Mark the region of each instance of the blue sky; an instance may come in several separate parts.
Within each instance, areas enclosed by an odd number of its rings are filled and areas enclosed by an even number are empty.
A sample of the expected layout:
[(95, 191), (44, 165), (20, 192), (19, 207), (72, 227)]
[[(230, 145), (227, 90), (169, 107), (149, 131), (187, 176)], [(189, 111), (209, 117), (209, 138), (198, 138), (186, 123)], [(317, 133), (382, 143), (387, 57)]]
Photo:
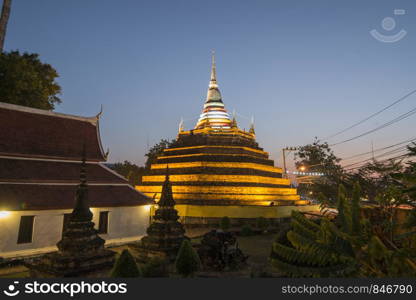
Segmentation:
[[(54, 66), (60, 75), (59, 82), (63, 88), (62, 101), (55, 111), (88, 116), (95, 115), (103, 103), (104, 111), (101, 123), (101, 134), (104, 146), (110, 148), (110, 162), (128, 160), (142, 164), (148, 142), (151, 146), (162, 138), (172, 138), (176, 136), (179, 121), (183, 116), (187, 128), (193, 127), (202, 108), (209, 79), (211, 49), (216, 49), (218, 81), (226, 107), (231, 113), (234, 109), (242, 116), (255, 117), (258, 143), (275, 159), (277, 164), (281, 164), (280, 149), (285, 146), (296, 146), (311, 142), (315, 136), (323, 137), (338, 131), (382, 108), (416, 87), (416, 1), (323, 1), (319, 0), (255, 1), (207, 1), (191, 0), (183, 1), (88, 0), (60, 0), (14, 0), (6, 40), (6, 50), (18, 50), (39, 53), (42, 60)], [(334, 148), (336, 154), (343, 157), (371, 150), (371, 141), (377, 149), (416, 136), (414, 132), (416, 115), (378, 132)], [(330, 141), (334, 142), (354, 136), (392, 119), (416, 106), (416, 94), (366, 123)], [(369, 34), (373, 28), (386, 35), (393, 35), (403, 29), (408, 33), (402, 40), (394, 43), (382, 43)], [(393, 17), (397, 26), (388, 32), (380, 24), (385, 17)], [(248, 128), (249, 120), (241, 116), (238, 120), (240, 127)], [(394, 9), (405, 9), (405, 15), (394, 15)]]

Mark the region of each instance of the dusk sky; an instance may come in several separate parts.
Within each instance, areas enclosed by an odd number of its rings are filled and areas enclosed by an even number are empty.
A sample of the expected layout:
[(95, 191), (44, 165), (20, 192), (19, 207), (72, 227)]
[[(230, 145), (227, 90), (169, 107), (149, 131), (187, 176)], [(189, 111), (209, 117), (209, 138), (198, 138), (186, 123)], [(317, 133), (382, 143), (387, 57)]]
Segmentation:
[[(7, 49), (39, 53), (41, 60), (50, 64), (58, 71), (63, 103), (55, 108), (57, 112), (87, 116), (98, 114), (102, 103), (104, 110), (100, 127), (104, 148), (110, 148), (110, 162), (128, 160), (140, 164), (144, 163), (147, 144), (151, 146), (163, 138), (175, 138), (181, 117), (185, 118), (185, 128), (190, 129), (194, 126), (203, 106), (210, 76), (211, 50), (216, 50), (218, 83), (227, 109), (231, 113), (235, 109), (239, 126), (248, 129), (250, 117), (254, 115), (257, 140), (262, 148), (269, 152), (277, 165), (281, 165), (281, 147), (312, 143), (314, 136), (325, 137), (345, 128), (379, 110), (416, 88), (416, 1), (320, 1), (316, 0), (266, 1), (200, 1), (74, 0), (13, 0), (5, 45)], [(371, 150), (371, 141), (375, 149), (393, 144), (415, 137), (416, 114), (389, 127), (348, 143), (334, 147), (335, 154), (344, 157)], [(332, 143), (355, 136), (380, 125), (416, 107), (416, 93), (404, 101), (365, 123), (328, 141)], [(379, 41), (369, 33), (373, 29), (386, 36), (392, 36), (404, 29), (407, 33), (400, 41), (389, 43)], [(384, 29), (381, 21), (387, 17), (393, 18), (396, 23), (385, 23)], [(394, 14), (394, 9), (403, 9), (402, 14)]]

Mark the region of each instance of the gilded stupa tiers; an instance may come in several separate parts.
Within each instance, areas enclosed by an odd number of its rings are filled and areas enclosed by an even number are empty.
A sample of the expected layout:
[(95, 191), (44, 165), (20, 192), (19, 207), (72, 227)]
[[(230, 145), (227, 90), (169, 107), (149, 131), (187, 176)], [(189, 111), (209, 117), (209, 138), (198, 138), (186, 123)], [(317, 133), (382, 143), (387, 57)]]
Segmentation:
[[(176, 142), (169, 148), (164, 151), (151, 166), (150, 173), (142, 177), (142, 184), (136, 187), (143, 193), (158, 200), (160, 196), (167, 166), (170, 171), (170, 180), (172, 184), (173, 197), (178, 206), (187, 205), (186, 211), (182, 209), (181, 213), (187, 215), (190, 210), (188, 206), (199, 207), (199, 215), (203, 217), (205, 210), (201, 207), (216, 206), (220, 207), (229, 206), (295, 206), (309, 204), (300, 198), (295, 188), (291, 187), (289, 179), (282, 178), (282, 169), (274, 166), (273, 160), (269, 159), (269, 154), (262, 149), (255, 140), (254, 120), (252, 120), (249, 132), (238, 128), (235, 116), (231, 119), (225, 108), (217, 82), (215, 58), (212, 58), (211, 76), (207, 95), (202, 112), (196, 125), (193, 130), (184, 130), (183, 121), (179, 127), (179, 132)], [(220, 208), (215, 213), (219, 216), (223, 213)]]

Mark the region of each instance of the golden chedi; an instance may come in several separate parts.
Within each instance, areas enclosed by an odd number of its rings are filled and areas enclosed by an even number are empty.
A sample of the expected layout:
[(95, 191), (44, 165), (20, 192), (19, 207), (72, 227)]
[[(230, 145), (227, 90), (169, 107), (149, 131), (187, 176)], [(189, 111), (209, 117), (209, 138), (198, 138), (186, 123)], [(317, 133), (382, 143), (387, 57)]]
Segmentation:
[(289, 217), (291, 210), (296, 209), (305, 211), (316, 210), (316, 206), (309, 205), (308, 201), (301, 200), (296, 189), (291, 187), (290, 180), (282, 177), (282, 169), (275, 167), (267, 152), (260, 148), (255, 138), (254, 122), (248, 132), (238, 128), (235, 116), (231, 119), (225, 108), (217, 83), (215, 59), (213, 55), (210, 81), (206, 100), (202, 112), (194, 129), (185, 131), (181, 122), (177, 139), (174, 144), (163, 152), (151, 166), (150, 173), (142, 178), (142, 184), (136, 187), (141, 192), (157, 201), (160, 197), (167, 167), (169, 167), (174, 199), (181, 219), (185, 224), (194, 223), (209, 223), (213, 220), (226, 216), (236, 219), (247, 219), (260, 217), (271, 218), (278, 218)]

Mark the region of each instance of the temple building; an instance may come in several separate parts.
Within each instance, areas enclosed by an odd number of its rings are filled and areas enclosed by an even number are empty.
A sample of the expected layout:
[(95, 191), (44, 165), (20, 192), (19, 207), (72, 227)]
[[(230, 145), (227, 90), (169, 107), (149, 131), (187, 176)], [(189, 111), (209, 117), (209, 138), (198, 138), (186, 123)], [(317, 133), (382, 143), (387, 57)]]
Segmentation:
[(292, 210), (313, 211), (319, 208), (315, 205), (311, 205), (307, 200), (301, 200), (296, 189), (291, 187), (290, 180), (282, 177), (282, 169), (274, 166), (273, 160), (269, 159), (269, 154), (262, 149), (256, 141), (254, 122), (252, 122), (249, 131), (240, 129), (235, 118), (230, 116), (225, 108), (217, 82), (215, 56), (212, 60), (211, 75), (206, 100), (199, 118), (194, 128), (190, 130), (185, 130), (181, 121), (177, 138), (173, 145), (166, 149), (151, 166), (150, 173), (142, 177), (142, 184), (135, 187), (140, 191), (156, 200), (160, 198), (166, 168), (169, 167), (174, 199), (182, 222), (186, 224), (204, 224), (226, 216), (235, 219), (248, 219), (260, 217), (271, 218), (282, 218), (289, 217)]
[(10, 258), (30, 256), (57, 250), (56, 243), (62, 239), (64, 229), (69, 225), (69, 217), (74, 206), (75, 196), (80, 180), (81, 161), (85, 158), (85, 170), (88, 175), (88, 196), (95, 226), (99, 234), (106, 242), (106, 246), (126, 243), (137, 240), (144, 236), (149, 223), (149, 213), (152, 200), (130, 186), (126, 179), (106, 167), (103, 163), (108, 158), (101, 145), (99, 129), (99, 115), (92, 117), (85, 117), (70, 115), (4, 103), (0, 103), (0, 258)]

